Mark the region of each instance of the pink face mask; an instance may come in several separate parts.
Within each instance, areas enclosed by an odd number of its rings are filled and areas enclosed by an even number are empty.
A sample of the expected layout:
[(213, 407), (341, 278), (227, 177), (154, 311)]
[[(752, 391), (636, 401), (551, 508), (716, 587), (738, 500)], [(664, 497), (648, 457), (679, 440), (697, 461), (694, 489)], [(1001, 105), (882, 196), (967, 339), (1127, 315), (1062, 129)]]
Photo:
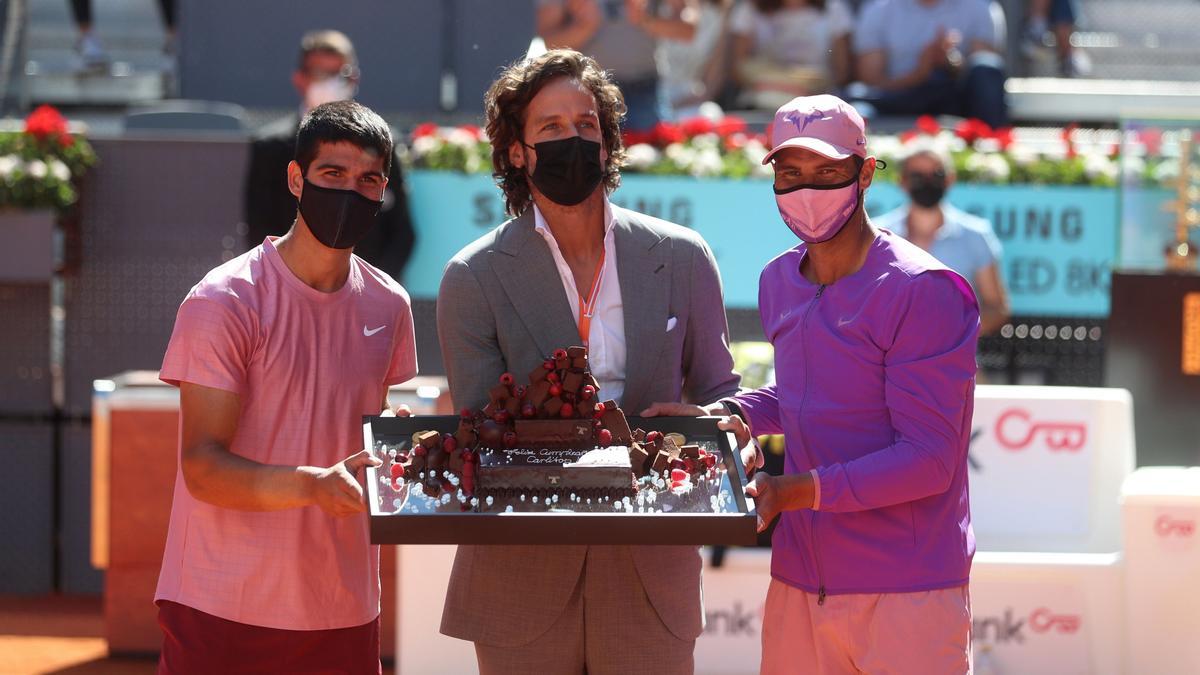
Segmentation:
[(857, 175), (848, 185), (821, 187), (805, 185), (775, 191), (778, 208), (785, 223), (805, 243), (819, 243), (833, 238), (846, 224), (857, 207), (859, 192)]

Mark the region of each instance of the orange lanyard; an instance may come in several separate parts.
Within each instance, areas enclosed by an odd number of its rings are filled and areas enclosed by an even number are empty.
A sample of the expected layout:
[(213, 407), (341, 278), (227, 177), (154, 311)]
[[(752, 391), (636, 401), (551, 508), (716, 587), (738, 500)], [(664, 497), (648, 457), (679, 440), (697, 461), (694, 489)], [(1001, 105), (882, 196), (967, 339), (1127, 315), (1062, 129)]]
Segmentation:
[(583, 294), (579, 294), (579, 311), (578, 330), (583, 346), (587, 346), (589, 341), (591, 321), (598, 303), (599, 294), (604, 274), (605, 264), (605, 251), (602, 247), (599, 262), (591, 286), (588, 297), (584, 299)]

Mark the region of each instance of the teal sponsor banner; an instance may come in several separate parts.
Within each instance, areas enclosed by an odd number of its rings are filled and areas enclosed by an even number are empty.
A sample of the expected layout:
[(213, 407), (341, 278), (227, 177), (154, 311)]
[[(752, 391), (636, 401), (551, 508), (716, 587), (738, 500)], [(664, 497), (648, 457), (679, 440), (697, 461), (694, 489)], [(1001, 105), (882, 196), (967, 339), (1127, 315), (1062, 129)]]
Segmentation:
[[(990, 220), (1005, 248), (1001, 271), (1009, 287), (1014, 314), (1089, 317), (1106, 317), (1109, 309), (1109, 277), (1117, 246), (1118, 201), (1116, 189), (1079, 187), (958, 185), (950, 192), (950, 201), (960, 208)], [(626, 175), (611, 200), (618, 205), (693, 228), (709, 242), (720, 267), (728, 307), (755, 308), (759, 274), (765, 263), (799, 242), (779, 218), (769, 180), (729, 180)], [(418, 242), (404, 281), (414, 298), (435, 298), (443, 267), (458, 250), (504, 220), (502, 197), (490, 177), (446, 172), (413, 171), (407, 179)], [(879, 183), (867, 193), (867, 212), (879, 214), (904, 204), (904, 195), (895, 185)]]

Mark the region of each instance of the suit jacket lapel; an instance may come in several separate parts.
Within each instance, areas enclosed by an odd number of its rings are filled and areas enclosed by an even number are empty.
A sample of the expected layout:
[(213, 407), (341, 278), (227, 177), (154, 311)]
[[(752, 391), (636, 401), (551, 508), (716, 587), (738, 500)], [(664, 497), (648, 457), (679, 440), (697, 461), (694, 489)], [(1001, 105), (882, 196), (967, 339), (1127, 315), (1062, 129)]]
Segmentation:
[(614, 205), (615, 231), (615, 246), (617, 254), (617, 269), (621, 287), (626, 348), (626, 379), (622, 406), (629, 415), (636, 415), (653, 401), (647, 400), (649, 391), (653, 389), (651, 380), (664, 344), (669, 311), (670, 285), (670, 241), (665, 237), (643, 226), (628, 213)]
[(530, 208), (506, 226), (492, 254), (492, 265), (506, 294), (535, 343), (542, 357), (549, 356), (555, 349), (580, 344), (579, 336), (565, 291), (549, 248), (543, 239), (534, 229), (534, 211)]

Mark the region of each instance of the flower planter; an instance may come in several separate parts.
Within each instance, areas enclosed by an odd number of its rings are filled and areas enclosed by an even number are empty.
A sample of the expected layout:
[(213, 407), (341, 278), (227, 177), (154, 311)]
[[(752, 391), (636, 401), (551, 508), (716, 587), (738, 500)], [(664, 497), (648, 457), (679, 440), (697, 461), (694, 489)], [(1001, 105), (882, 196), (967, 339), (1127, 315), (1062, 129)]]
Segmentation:
[(0, 233), (3, 243), (0, 247), (0, 283), (48, 283), (53, 273), (55, 263), (54, 246), (56, 214), (52, 209), (0, 209)]

